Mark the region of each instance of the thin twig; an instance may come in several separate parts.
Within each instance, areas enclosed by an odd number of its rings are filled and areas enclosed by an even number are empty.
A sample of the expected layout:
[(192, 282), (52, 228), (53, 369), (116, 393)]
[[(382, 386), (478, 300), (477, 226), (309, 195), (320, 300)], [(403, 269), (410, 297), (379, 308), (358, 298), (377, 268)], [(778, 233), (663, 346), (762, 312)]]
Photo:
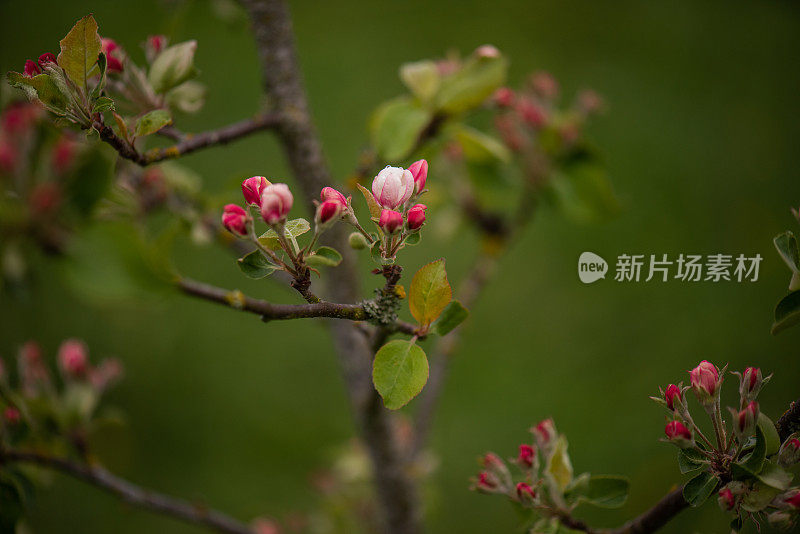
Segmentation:
[(0, 463), (9, 462), (33, 464), (61, 472), (116, 495), (125, 502), (152, 512), (170, 516), (186, 522), (203, 526), (221, 532), (233, 534), (253, 534), (253, 530), (248, 526), (222, 513), (204, 506), (151, 491), (140, 487), (111, 473), (102, 467), (78, 463), (65, 458), (56, 457), (34, 452), (10, 451), (0, 451)]

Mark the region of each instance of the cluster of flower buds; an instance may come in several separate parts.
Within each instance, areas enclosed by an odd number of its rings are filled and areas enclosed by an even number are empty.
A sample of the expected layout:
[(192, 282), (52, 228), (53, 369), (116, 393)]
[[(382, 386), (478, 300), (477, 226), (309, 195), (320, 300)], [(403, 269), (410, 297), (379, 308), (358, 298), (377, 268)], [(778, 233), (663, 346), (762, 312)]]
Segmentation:
[[(284, 183), (271, 183), (263, 176), (254, 176), (242, 181), (242, 190), (246, 206), (256, 208), (265, 222), (271, 227), (280, 228), (285, 222), (293, 204), (293, 196), (288, 186)], [(224, 207), (222, 218), (222, 225), (232, 233), (241, 237), (248, 235), (248, 229), (252, 224), (252, 218), (249, 211), (236, 204), (229, 204)]]

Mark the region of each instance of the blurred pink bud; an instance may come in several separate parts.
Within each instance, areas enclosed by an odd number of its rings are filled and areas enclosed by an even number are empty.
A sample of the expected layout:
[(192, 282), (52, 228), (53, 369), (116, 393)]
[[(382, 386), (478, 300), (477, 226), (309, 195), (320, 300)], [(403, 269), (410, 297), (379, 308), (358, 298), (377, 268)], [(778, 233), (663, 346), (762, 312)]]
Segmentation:
[(162, 35), (152, 35), (147, 37), (147, 44), (150, 49), (156, 54), (160, 53), (165, 47), (167, 42), (166, 36)]
[(426, 219), (425, 214), (425, 210), (428, 208), (423, 204), (416, 204), (408, 210), (406, 215), (407, 221), (407, 225), (410, 230), (418, 230), (424, 223)]
[(517, 463), (522, 466), (529, 468), (532, 467), (536, 456), (536, 452), (535, 448), (530, 445), (526, 444), (521, 444), (519, 447), (519, 453), (517, 459)]
[(795, 509), (800, 509), (800, 490), (791, 495), (783, 501), (792, 508)]
[(53, 168), (57, 173), (62, 175), (66, 173), (72, 165), (76, 151), (77, 146), (76, 143), (65, 136), (63, 136), (58, 139), (53, 148), (51, 158)]
[(603, 106), (603, 100), (595, 91), (589, 90), (585, 90), (578, 94), (578, 105), (583, 112), (587, 114), (595, 113), (601, 110)]
[(519, 152), (524, 144), (524, 140), (517, 127), (517, 124), (513, 116), (508, 114), (504, 115), (499, 115), (495, 117), (494, 122), (495, 127), (500, 134), (504, 142), (512, 151)]
[(518, 499), (522, 502), (531, 502), (535, 500), (536, 496), (536, 492), (530, 485), (526, 483), (521, 482), (516, 485), (516, 491)]
[(495, 46), (486, 44), (488, 45), (483, 45), (477, 48), (475, 52), (476, 56), (480, 58), (496, 58), (500, 57), (500, 52)]
[(750, 435), (754, 431), (759, 413), (759, 407), (757, 402), (751, 401), (745, 408), (738, 413), (736, 420), (736, 430), (739, 435), (745, 437)]
[(35, 104), (24, 102), (18, 102), (8, 106), (4, 111), (2, 115), (2, 128), (4, 132), (14, 137), (24, 135), (31, 130), (41, 111), (41, 109)]
[(388, 209), (385, 209), (381, 211), (379, 219), (379, 227), (387, 234), (392, 234), (398, 231), (403, 226), (403, 218), (402, 214), (396, 211)]
[(548, 444), (554, 439), (556, 432), (553, 420), (548, 418), (537, 423), (531, 430), (540, 446)]
[(484, 471), (484, 472), (479, 473), (477, 482), (475, 486), (478, 490), (486, 492), (494, 492), (498, 487), (499, 482), (496, 476)]
[(112, 358), (101, 361), (99, 365), (93, 368), (89, 369), (89, 379), (93, 387), (102, 392), (118, 381), (122, 376), (124, 371), (122, 364), (118, 359)]
[(23, 71), (24, 76), (31, 78), (37, 75), (41, 74), (41, 70), (37, 63), (31, 60), (26, 60)]
[(320, 197), (322, 201), (333, 201), (341, 203), (343, 206), (347, 207), (347, 199), (342, 193), (335, 189), (331, 187), (325, 187), (321, 190)]
[(725, 511), (732, 511), (735, 506), (735, 498), (732, 491), (726, 487), (719, 491), (718, 496), (718, 502), (720, 507)]
[(763, 385), (764, 381), (762, 373), (759, 368), (749, 367), (742, 373), (740, 380), (740, 394), (743, 400), (754, 400), (758, 395)]
[(243, 208), (235, 204), (229, 204), (224, 207), (222, 218), (222, 223), (225, 228), (232, 233), (239, 236), (245, 236), (247, 233), (247, 226), (248, 214)]
[(344, 205), (340, 202), (336, 200), (326, 200), (317, 207), (315, 218), (316, 224), (325, 224), (331, 221), (333, 221), (341, 217), (346, 205)]
[(683, 445), (692, 440), (692, 435), (686, 426), (681, 421), (670, 421), (665, 428), (665, 433), (668, 439), (676, 444)]
[(411, 173), (413, 177), (415, 186), (414, 191), (417, 194), (421, 193), (424, 189), (428, 173), (428, 163), (424, 158), (411, 164), (407, 170)]
[(101, 51), (106, 55), (108, 72), (123, 72), (123, 66), (119, 58), (114, 52), (119, 48), (116, 42), (109, 38), (101, 38)]
[(394, 167), (388, 166), (379, 172), (372, 182), (372, 192), (377, 202), (383, 207), (391, 210), (403, 204), (411, 197), (414, 192), (415, 184), (413, 175), (410, 171), (399, 167)]
[(530, 82), (531, 86), (536, 93), (543, 98), (550, 100), (556, 98), (559, 92), (559, 88), (558, 84), (551, 74), (547, 72), (541, 71), (531, 75)]
[(24, 393), (29, 396), (34, 395), (40, 391), (43, 386), (47, 387), (51, 383), (50, 374), (43, 361), (41, 349), (39, 345), (34, 341), (27, 341), (20, 349), (18, 355), (18, 369)]
[(274, 521), (270, 519), (264, 518), (258, 518), (252, 522), (252, 530), (254, 534), (280, 534), (281, 530), (278, 524)]
[(18, 424), (21, 419), (21, 415), (19, 410), (14, 407), (9, 406), (4, 409), (3, 415), (4, 419), (10, 426), (14, 426)]
[(524, 122), (535, 128), (541, 128), (547, 121), (547, 116), (545, 111), (542, 107), (528, 99), (521, 99), (517, 102), (516, 111)]
[(484, 468), (491, 470), (501, 469), (505, 467), (504, 463), (500, 457), (493, 453), (489, 452), (482, 457), (481, 462)]
[(76, 378), (84, 376), (87, 372), (88, 368), (87, 346), (81, 341), (76, 339), (70, 339), (63, 342), (60, 347), (58, 353), (58, 363), (63, 376), (70, 378)]
[(515, 92), (511, 88), (505, 87), (501, 87), (496, 90), (493, 96), (493, 101), (497, 106), (506, 108), (508, 107), (512, 107), (514, 104), (516, 96)]
[(703, 360), (699, 365), (690, 371), (690, 377), (691, 385), (694, 391), (701, 403), (707, 404), (715, 399), (719, 391), (720, 382), (717, 368), (710, 362)]
[(283, 183), (277, 183), (266, 186), (263, 191), (261, 197), (261, 213), (263, 218), (267, 224), (272, 225), (284, 222), (293, 204), (293, 197), (287, 185)]
[(682, 403), (682, 396), (680, 388), (676, 384), (671, 384), (666, 388), (665, 395), (665, 399), (667, 406), (670, 410), (675, 410), (675, 401), (677, 400), (679, 404)]
[(60, 185), (55, 182), (45, 182), (36, 185), (30, 193), (29, 202), (30, 207), (33, 212), (39, 215), (51, 215), (56, 212), (62, 201), (62, 193)]
[(263, 176), (254, 176), (247, 179), (242, 182), (242, 190), (245, 201), (249, 204), (255, 204), (260, 206), (262, 192), (271, 183)]
[(47, 52), (39, 56), (38, 60), (38, 64), (40, 68), (44, 69), (44, 66), (49, 63), (57, 63), (56, 57), (53, 53)]

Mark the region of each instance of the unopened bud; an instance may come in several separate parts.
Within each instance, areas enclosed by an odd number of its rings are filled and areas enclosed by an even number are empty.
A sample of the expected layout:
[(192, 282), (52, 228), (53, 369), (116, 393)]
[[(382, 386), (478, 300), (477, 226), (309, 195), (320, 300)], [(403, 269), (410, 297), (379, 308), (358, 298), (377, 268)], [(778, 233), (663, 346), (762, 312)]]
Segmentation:
[(556, 435), (556, 430), (552, 419), (548, 418), (537, 423), (531, 430), (540, 448), (546, 448), (547, 445), (552, 442)]
[(480, 58), (496, 58), (500, 57), (500, 52), (495, 46), (487, 44), (479, 47), (475, 50), (475, 55)]
[(747, 367), (740, 377), (740, 397), (746, 401), (754, 400), (756, 398), (760, 391), (764, 382), (763, 376), (760, 368)]
[(484, 472), (479, 473), (477, 480), (475, 481), (474, 488), (481, 492), (490, 493), (495, 493), (499, 491), (499, 480), (492, 474), (484, 471)]
[(409, 166), (408, 171), (412, 174), (414, 182), (414, 192), (418, 195), (424, 190), (428, 173), (428, 163), (424, 158), (413, 163)]
[(514, 103), (516, 97), (515, 92), (511, 89), (507, 87), (501, 87), (494, 92), (493, 99), (496, 105), (500, 107), (512, 107)]
[(276, 183), (267, 186), (262, 192), (260, 202), (261, 210), (261, 214), (265, 222), (270, 225), (274, 225), (284, 222), (293, 204), (293, 197), (289, 188), (285, 183)]
[(249, 178), (248, 178), (242, 182), (242, 190), (245, 201), (249, 204), (254, 204), (260, 206), (261, 202), (261, 196), (264, 190), (271, 183), (263, 176), (254, 176)]
[(527, 504), (533, 503), (536, 497), (536, 492), (530, 485), (526, 483), (521, 482), (516, 485), (516, 490), (517, 496), (520, 502)]
[(16, 408), (11, 406), (4, 408), (3, 417), (5, 421), (9, 426), (14, 426), (20, 423), (21, 417), (20, 411)]
[(41, 69), (44, 69), (45, 65), (49, 63), (57, 63), (56, 57), (53, 53), (47, 52), (39, 56), (37, 63)]
[(736, 501), (735, 497), (733, 493), (730, 488), (725, 487), (719, 491), (718, 496), (718, 503), (721, 509), (725, 511), (732, 511), (736, 505)]
[(324, 225), (331, 222), (334, 222), (340, 218), (346, 206), (340, 202), (333, 200), (326, 200), (320, 204), (317, 208), (315, 216), (315, 222), (319, 225)]
[(532, 75), (530, 79), (530, 84), (534, 91), (540, 96), (548, 100), (555, 99), (559, 93), (559, 85), (553, 76), (549, 72), (540, 71)]
[(238, 236), (245, 236), (247, 233), (247, 227), (248, 215), (246, 211), (238, 205), (233, 204), (229, 204), (224, 207), (224, 211), (222, 217), (222, 223), (225, 228), (232, 233)]
[(409, 170), (398, 167), (387, 166), (379, 172), (373, 180), (371, 187), (372, 192), (375, 199), (383, 208), (392, 210), (404, 204), (413, 195), (415, 188), (415, 183), (413, 175)]
[(385, 209), (381, 211), (378, 226), (387, 234), (391, 235), (398, 231), (403, 226), (403, 218), (402, 214), (393, 210)]
[(718, 396), (721, 382), (719, 378), (719, 373), (716, 366), (704, 359), (699, 365), (690, 371), (690, 380), (692, 388), (701, 404), (708, 405), (712, 404)]
[(77, 378), (85, 376), (88, 369), (87, 347), (82, 341), (75, 339), (70, 339), (63, 342), (60, 347), (58, 353), (58, 364), (64, 378)]
[(794, 524), (795, 520), (790, 512), (782, 511), (776, 511), (767, 515), (767, 519), (770, 526), (779, 530), (789, 530)]
[(41, 70), (37, 63), (31, 60), (26, 60), (23, 71), (23, 75), (27, 77), (32, 78), (37, 75), (41, 74)]
[(784, 467), (790, 467), (800, 462), (800, 439), (794, 437), (786, 440), (781, 447), (779, 453), (779, 463)]
[(428, 208), (423, 204), (417, 204), (408, 210), (406, 216), (408, 229), (412, 231), (418, 230), (426, 221), (425, 210)]
[(800, 510), (800, 490), (796, 490), (788, 496), (783, 499), (783, 502), (791, 509), (796, 510)]
[(519, 447), (519, 453), (517, 457), (517, 462), (521, 467), (526, 468), (531, 468), (534, 464), (536, 457), (536, 450), (533, 446), (526, 444), (521, 444)]
[(117, 44), (113, 39), (107, 38), (101, 38), (101, 51), (106, 55), (107, 67), (110, 72), (123, 72), (123, 67), (122, 63), (115, 53), (115, 51), (119, 48)]
[(361, 250), (366, 248), (370, 245), (364, 235), (359, 232), (354, 232), (349, 235), (348, 239), (350, 247), (356, 250)]
[(748, 437), (753, 433), (759, 413), (759, 407), (757, 402), (751, 401), (746, 407), (737, 414), (735, 425), (736, 432), (739, 437)]
[(672, 411), (676, 410), (676, 404), (679, 409), (682, 404), (683, 400), (681, 390), (676, 384), (671, 384), (666, 387), (665, 393), (665, 399), (668, 409)]
[(694, 444), (691, 433), (687, 427), (681, 421), (670, 421), (665, 428), (665, 433), (669, 441), (682, 448), (686, 448), (691, 446)]
[(348, 204), (347, 198), (339, 191), (332, 187), (325, 187), (321, 190), (320, 197), (321, 201), (334, 201), (339, 203), (346, 207)]
[(523, 122), (524, 122), (536, 129), (541, 128), (547, 121), (547, 115), (545, 111), (542, 107), (528, 99), (522, 99), (517, 103), (516, 110)]

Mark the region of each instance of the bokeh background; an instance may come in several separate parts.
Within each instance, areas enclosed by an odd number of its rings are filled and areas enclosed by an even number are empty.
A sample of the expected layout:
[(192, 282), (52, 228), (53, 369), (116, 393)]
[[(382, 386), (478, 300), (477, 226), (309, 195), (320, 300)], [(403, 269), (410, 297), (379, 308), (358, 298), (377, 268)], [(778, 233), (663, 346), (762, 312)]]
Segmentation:
[[(533, 422), (550, 415), (568, 438), (576, 472), (622, 473), (632, 478), (632, 497), (621, 511), (583, 511), (596, 524), (612, 526), (645, 509), (680, 480), (673, 447), (660, 443), (665, 414), (646, 397), (668, 382), (687, 379), (687, 369), (706, 358), (739, 370), (749, 363), (777, 373), (762, 398), (762, 410), (776, 418), (800, 392), (799, 328), (774, 337), (768, 333), (774, 304), (785, 294), (790, 274), (772, 247), (772, 236), (796, 224), (788, 208), (799, 203), (800, 8), (791, 1), (638, 2), (550, 1), (353, 1), (292, 3), (298, 47), (313, 111), (335, 175), (346, 178), (367, 140), (366, 122), (373, 107), (403, 90), (396, 71), (401, 63), (492, 42), (511, 58), (511, 82), (518, 83), (532, 70), (547, 69), (561, 81), (565, 96), (588, 86), (604, 95), (609, 110), (589, 131), (603, 154), (624, 210), (604, 224), (577, 225), (550, 209), (541, 210), (473, 311), (438, 414), (433, 446), (440, 463), (428, 491), (430, 532), (517, 532), (517, 519), (507, 503), (467, 491), (479, 453), (489, 449), (511, 456)], [(63, 285), (55, 262), (36, 265), (36, 289), (24, 300), (0, 299), (0, 354), (8, 358), (24, 340), (38, 339), (52, 356), (62, 338), (84, 337), (95, 357), (116, 355), (126, 364), (127, 379), (110, 394), (109, 402), (124, 409), (128, 425), (97, 444), (111, 469), (146, 486), (204, 501), (243, 519), (313, 509), (318, 499), (309, 480), (327, 466), (354, 432), (342, 383), (324, 326), (310, 322), (263, 324), (255, 318), (177, 295), (112, 302), (89, 301)], [(181, 123), (189, 131), (214, 127), (250, 115), (260, 103), (260, 74), (246, 22), (223, 23), (209, 2), (0, 0), (0, 71), (19, 70), (25, 59), (53, 49), (75, 20), (93, 11), (103, 34), (134, 50), (147, 34), (166, 33), (175, 41), (196, 38), (200, 44), (197, 61), (209, 90), (205, 110)], [(586, 249), (612, 260), (621, 253), (760, 253), (764, 259), (757, 283), (616, 283), (611, 278), (586, 287), (576, 277), (577, 256)], [(191, 533), (198, 529), (132, 509), (85, 485), (57, 476), (40, 497), (30, 523), (36, 532)], [(234, 193), (238, 180), (254, 174), (285, 178), (287, 169), (274, 139), (266, 132), (223, 148), (204, 151), (182, 161), (200, 174), (208, 191)], [(194, 277), (287, 303), (295, 297), (275, 284), (246, 281), (224, 250), (181, 246), (177, 263)], [(430, 241), (408, 254), (408, 270), (442, 255), (453, 278), (458, 281), (475, 249), (467, 231), (449, 242)], [(683, 513), (664, 532), (726, 533), (728, 522), (712, 499), (704, 508)]]

